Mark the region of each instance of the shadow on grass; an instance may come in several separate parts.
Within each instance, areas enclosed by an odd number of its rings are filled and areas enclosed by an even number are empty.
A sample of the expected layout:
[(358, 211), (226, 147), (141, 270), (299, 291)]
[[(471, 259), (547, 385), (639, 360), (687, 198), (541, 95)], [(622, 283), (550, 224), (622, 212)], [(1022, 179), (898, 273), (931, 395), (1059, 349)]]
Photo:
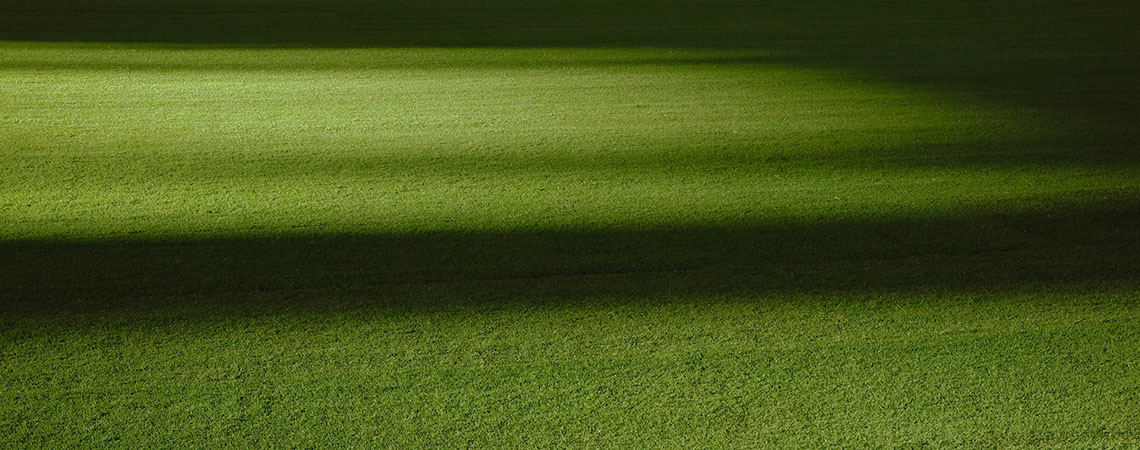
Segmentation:
[(221, 297), (235, 309), (283, 306), (321, 309), (329, 305), (290, 301), (300, 293), (317, 291), (368, 292), (373, 306), (412, 308), (450, 303), (553, 301), (573, 305), (601, 298), (651, 298), (664, 296), (775, 295), (822, 292), (854, 292), (926, 289), (969, 292), (981, 289), (1010, 289), (1044, 283), (1132, 283), (1140, 279), (1140, 210), (1134, 202), (1125, 204), (1108, 200), (1019, 213), (979, 212), (953, 217), (919, 217), (891, 219), (797, 221), (645, 230), (474, 232), (443, 232), (404, 236), (386, 235), (297, 236), (78, 242), (29, 241), (0, 243), (0, 307), (14, 318), (91, 311), (185, 308)]

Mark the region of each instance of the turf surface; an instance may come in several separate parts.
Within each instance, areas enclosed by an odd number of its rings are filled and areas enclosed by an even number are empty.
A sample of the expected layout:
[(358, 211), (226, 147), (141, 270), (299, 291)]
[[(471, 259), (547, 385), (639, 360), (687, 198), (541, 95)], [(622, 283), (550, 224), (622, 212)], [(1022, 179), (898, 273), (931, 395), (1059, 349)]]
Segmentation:
[(387, 2), (119, 2), (114, 5), (73, 1), (0, 3), (0, 423), (0, 445), (8, 447), (426, 446), (719, 447), (796, 446), (1130, 447), (1140, 444), (1140, 126), (1138, 8), (1129, 2), (668, 2)]

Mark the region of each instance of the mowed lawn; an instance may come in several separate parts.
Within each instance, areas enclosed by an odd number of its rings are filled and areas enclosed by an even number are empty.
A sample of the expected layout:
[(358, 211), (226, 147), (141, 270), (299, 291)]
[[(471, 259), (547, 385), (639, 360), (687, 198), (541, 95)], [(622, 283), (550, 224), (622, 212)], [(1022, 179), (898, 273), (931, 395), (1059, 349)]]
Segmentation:
[(1127, 2), (973, 2), (905, 3), (674, 1), (565, 4), (501, 1), (492, 5), (438, 2), (443, 14), (417, 2), (311, 4), (126, 2), (112, 9), (61, 1), (0, 7), (0, 443), (0, 447), (585, 447), (589, 448), (826, 447), (1140, 447), (1140, 115), (1138, 7)]

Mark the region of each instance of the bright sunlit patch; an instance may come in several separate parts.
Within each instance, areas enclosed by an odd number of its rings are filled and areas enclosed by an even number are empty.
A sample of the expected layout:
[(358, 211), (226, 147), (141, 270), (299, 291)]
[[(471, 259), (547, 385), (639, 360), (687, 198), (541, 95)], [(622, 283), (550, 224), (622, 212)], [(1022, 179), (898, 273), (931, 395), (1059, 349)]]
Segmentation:
[(7, 223), (0, 236), (6, 239), (136, 237), (483, 230), (624, 228), (710, 223), (743, 223), (792, 217), (845, 217), (925, 214), (1013, 199), (1041, 197), (1060, 187), (1082, 190), (1136, 185), (1127, 173), (1108, 173), (1097, 182), (1065, 175), (1077, 167), (1022, 172), (1025, 163), (1009, 164), (1019, 155), (1036, 152), (1053, 137), (1046, 120), (1028, 112), (863, 80), (854, 75), (799, 67), (786, 55), (754, 51), (657, 49), (278, 49), (10, 43), (0, 47), (0, 106), (6, 111), (0, 136), (0, 216)]

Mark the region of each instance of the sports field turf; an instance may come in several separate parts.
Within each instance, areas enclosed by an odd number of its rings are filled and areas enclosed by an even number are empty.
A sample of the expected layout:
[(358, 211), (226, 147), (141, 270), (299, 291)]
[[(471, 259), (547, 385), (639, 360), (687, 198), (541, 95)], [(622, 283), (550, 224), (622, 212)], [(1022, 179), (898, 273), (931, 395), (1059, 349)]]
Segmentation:
[(1140, 31), (1140, 4), (1129, 1), (625, 1), (357, 2), (0, 0), (0, 447), (443, 447), (704, 448), (713, 447), (1136, 447), (1140, 445)]

